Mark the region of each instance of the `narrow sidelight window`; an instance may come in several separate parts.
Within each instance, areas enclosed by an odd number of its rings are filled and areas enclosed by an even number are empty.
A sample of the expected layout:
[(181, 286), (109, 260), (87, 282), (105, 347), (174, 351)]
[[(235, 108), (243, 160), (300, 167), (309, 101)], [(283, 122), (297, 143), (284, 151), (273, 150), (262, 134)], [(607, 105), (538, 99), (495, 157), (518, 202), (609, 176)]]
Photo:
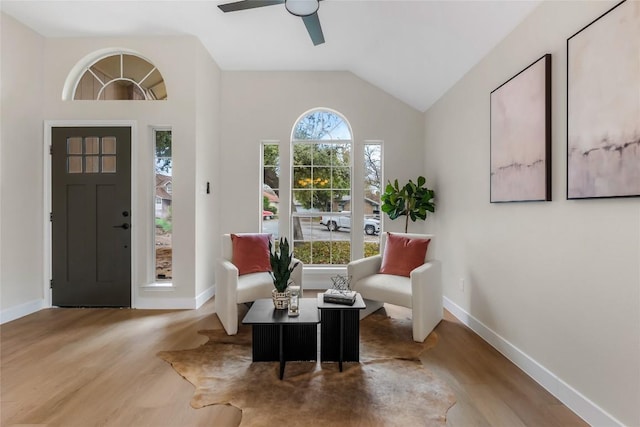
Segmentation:
[(168, 281), (172, 280), (172, 168), (172, 135), (171, 130), (164, 130), (154, 129), (155, 145), (155, 256), (155, 273), (157, 281)]
[(261, 199), (260, 208), (261, 228), (262, 232), (272, 234), (274, 239), (278, 239), (280, 235), (279, 231), (278, 216), (280, 209), (280, 166), (279, 147), (278, 143), (270, 142), (262, 142), (262, 166)]

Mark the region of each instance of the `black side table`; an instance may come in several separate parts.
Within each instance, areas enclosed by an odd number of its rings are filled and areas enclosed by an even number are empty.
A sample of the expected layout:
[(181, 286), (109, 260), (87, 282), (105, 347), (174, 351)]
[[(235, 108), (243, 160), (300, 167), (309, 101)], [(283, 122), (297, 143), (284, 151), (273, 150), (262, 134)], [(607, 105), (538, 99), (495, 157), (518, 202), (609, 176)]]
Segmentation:
[(252, 325), (252, 358), (253, 362), (268, 361), (280, 361), (280, 379), (283, 379), (286, 361), (308, 361), (317, 360), (317, 325), (320, 321), (315, 298), (302, 298), (299, 304), (299, 316), (289, 318), (287, 310), (275, 310), (272, 299), (260, 299), (255, 301), (243, 319), (241, 323)]
[(344, 361), (351, 362), (359, 362), (359, 311), (366, 308), (366, 306), (360, 294), (356, 294), (356, 301), (352, 306), (324, 302), (322, 293), (317, 294), (317, 306), (320, 311), (321, 323), (321, 362), (332, 361), (339, 361), (339, 369), (342, 373), (342, 364)]

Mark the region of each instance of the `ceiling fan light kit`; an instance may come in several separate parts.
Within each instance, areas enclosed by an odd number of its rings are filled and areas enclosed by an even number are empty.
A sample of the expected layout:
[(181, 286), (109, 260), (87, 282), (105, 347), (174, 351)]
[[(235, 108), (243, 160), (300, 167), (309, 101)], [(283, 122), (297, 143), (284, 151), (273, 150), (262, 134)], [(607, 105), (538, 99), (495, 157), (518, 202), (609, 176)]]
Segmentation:
[(252, 9), (281, 4), (284, 3), (286, 9), (289, 13), (302, 19), (313, 44), (316, 46), (325, 42), (321, 26), (317, 12), (319, 8), (319, 0), (242, 0), (234, 2), (218, 5), (219, 9), (226, 13), (229, 12)]
[(319, 0), (285, 0), (285, 6), (288, 12), (296, 16), (302, 17), (309, 16), (317, 12), (319, 5)]

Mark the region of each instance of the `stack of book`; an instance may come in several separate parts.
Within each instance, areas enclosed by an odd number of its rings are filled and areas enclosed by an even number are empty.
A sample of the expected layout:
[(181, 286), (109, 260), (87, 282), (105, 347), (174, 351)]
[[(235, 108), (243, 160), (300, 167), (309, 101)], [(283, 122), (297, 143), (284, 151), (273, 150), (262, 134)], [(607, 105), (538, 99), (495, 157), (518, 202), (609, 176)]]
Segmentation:
[(323, 298), (324, 302), (329, 303), (349, 305), (354, 305), (356, 298), (356, 291), (347, 290), (329, 289), (324, 293)]

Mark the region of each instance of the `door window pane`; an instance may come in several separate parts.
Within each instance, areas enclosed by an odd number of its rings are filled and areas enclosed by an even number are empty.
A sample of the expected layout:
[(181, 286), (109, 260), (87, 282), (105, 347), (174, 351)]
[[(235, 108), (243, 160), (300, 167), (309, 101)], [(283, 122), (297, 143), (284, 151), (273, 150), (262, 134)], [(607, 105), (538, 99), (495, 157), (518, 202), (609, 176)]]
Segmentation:
[(116, 171), (116, 157), (114, 156), (103, 156), (102, 159), (102, 172), (105, 173), (115, 173)]
[(82, 166), (82, 162), (83, 158), (80, 156), (69, 156), (67, 159), (67, 172), (70, 173), (82, 173), (83, 171)]
[(115, 137), (73, 137), (67, 139), (67, 173), (116, 173), (116, 144), (117, 142)]
[(99, 154), (99, 138), (97, 137), (86, 137), (85, 140), (85, 154)]
[(67, 154), (74, 154), (78, 155), (82, 154), (82, 137), (73, 137), (67, 139)]
[(99, 171), (99, 156), (85, 156), (85, 173), (98, 173)]
[(102, 154), (116, 154), (116, 138), (114, 137), (103, 137), (102, 140)]

